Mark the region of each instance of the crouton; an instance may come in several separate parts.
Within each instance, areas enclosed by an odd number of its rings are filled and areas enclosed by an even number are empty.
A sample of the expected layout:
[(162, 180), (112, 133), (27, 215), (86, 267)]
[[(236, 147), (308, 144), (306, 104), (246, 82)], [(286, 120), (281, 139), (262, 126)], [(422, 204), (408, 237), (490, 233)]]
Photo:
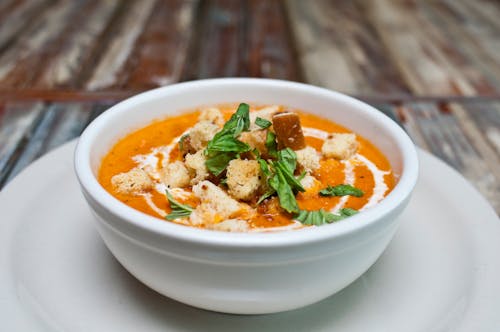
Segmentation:
[(190, 143), (193, 148), (198, 151), (206, 147), (208, 142), (210, 141), (219, 130), (218, 126), (208, 121), (202, 121), (195, 124), (190, 131), (189, 135), (190, 139)]
[(320, 156), (314, 148), (310, 147), (306, 147), (306, 148), (295, 151), (297, 158), (297, 162), (301, 170), (303, 170), (309, 173), (313, 172), (320, 167)]
[(331, 134), (325, 141), (322, 147), (322, 152), (324, 156), (328, 158), (343, 159), (348, 159), (352, 157), (357, 151), (358, 145), (355, 134), (345, 133), (341, 134), (337, 133), (335, 134)]
[(147, 172), (139, 168), (135, 168), (125, 173), (120, 173), (116, 175), (111, 178), (111, 182), (116, 191), (123, 194), (129, 194), (136, 195), (149, 190), (153, 188), (154, 183), (147, 173)]
[(190, 217), (190, 221), (193, 225), (206, 224), (214, 224), (219, 222), (236, 216), (244, 208), (241, 204), (231, 197), (223, 190), (209, 181), (204, 180), (198, 183), (199, 184), (194, 185), (192, 189), (195, 196), (201, 200), (201, 202), (191, 214)]
[(234, 159), (229, 162), (227, 169), (227, 181), (228, 191), (231, 196), (237, 199), (245, 201), (249, 201), (256, 197), (263, 182), (263, 178), (261, 175), (261, 170), (259, 164), (256, 160), (248, 160)]
[(182, 188), (188, 186), (190, 183), (191, 177), (188, 169), (183, 162), (179, 161), (174, 162), (169, 164), (161, 170), (161, 178), (164, 184), (169, 188)]
[(254, 130), (256, 131), (245, 132), (241, 133), (239, 137), (237, 138), (242, 142), (243, 142), (249, 145), (252, 150), (257, 149), (260, 153), (262, 155), (266, 155), (268, 151), (266, 145), (267, 130)]
[(213, 230), (229, 232), (244, 232), (248, 231), (249, 227), (249, 223), (245, 220), (239, 219), (229, 219), (222, 221), (222, 222), (210, 225), (209, 228)]
[(291, 112), (283, 112), (275, 114), (272, 118), (273, 126), (275, 132), (278, 145), (278, 149), (290, 148), (294, 150), (298, 150), (302, 149), (306, 147), (305, 140), (302, 129), (299, 116), (298, 114)]
[(250, 115), (250, 131), (256, 130), (260, 130), (262, 128), (255, 124), (255, 121), (257, 117), (267, 120), (272, 122), (272, 119), (273, 115), (280, 111), (280, 106), (274, 105), (273, 106), (269, 106), (253, 112), (250, 112), (249, 117)]
[(189, 154), (193, 154), (197, 152), (197, 150), (192, 146), (191, 141), (189, 134), (186, 134), (181, 137), (179, 141), (179, 150), (183, 156), (184, 156), (189, 153)]
[(301, 184), (304, 188), (307, 191), (315, 187), (319, 184), (321, 184), (316, 178), (309, 174), (306, 174), (300, 181)]
[(224, 125), (225, 121), (223, 115), (218, 108), (210, 107), (211, 108), (206, 108), (202, 110), (200, 115), (198, 119), (200, 121), (207, 121), (218, 126), (218, 127), (222, 127)]
[(185, 164), (190, 172), (192, 178), (190, 182), (193, 186), (194, 185), (205, 179), (210, 175), (208, 170), (205, 164), (206, 160), (205, 153), (204, 155), (204, 150), (200, 150), (194, 154), (187, 154), (185, 157)]

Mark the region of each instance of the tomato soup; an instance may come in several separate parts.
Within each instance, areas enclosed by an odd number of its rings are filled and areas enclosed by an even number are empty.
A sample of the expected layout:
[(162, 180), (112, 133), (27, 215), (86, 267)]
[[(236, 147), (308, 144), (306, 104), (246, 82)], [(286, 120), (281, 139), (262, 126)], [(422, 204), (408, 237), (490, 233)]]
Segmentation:
[(370, 208), (382, 200), (394, 187), (394, 178), (390, 164), (381, 152), (366, 139), (342, 126), (322, 117), (297, 110), (291, 110), (279, 105), (257, 106), (244, 104), (236, 105), (231, 104), (198, 109), (154, 122), (121, 138), (103, 158), (98, 175), (99, 183), (114, 197), (133, 208), (166, 221), (195, 227), (222, 231), (255, 232), (296, 229), (333, 223)]

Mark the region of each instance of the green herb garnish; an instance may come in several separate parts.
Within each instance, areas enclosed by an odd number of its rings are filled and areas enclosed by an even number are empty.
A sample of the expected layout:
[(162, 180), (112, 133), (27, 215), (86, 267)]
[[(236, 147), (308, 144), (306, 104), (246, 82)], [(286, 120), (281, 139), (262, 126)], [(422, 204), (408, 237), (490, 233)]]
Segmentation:
[(222, 173), (232, 159), (237, 158), (239, 154), (250, 151), (251, 149), (249, 145), (238, 140), (237, 137), (244, 131), (248, 131), (250, 126), (249, 109), (249, 104), (241, 103), (237, 110), (225, 124), (221, 131), (218, 132), (208, 143), (205, 152), (207, 156), (206, 165), (208, 170), (216, 176)]
[(268, 153), (271, 157), (276, 158), (277, 158), (277, 149), (276, 136), (273, 132), (269, 131), (267, 133), (265, 145), (268, 151)]
[(255, 121), (255, 124), (260, 127), (260, 128), (265, 129), (271, 126), (272, 124), (272, 122), (268, 120), (258, 117), (257, 117)]
[(326, 188), (321, 190), (319, 193), (322, 196), (344, 196), (348, 195), (358, 197), (364, 196), (364, 192), (361, 190), (348, 184), (342, 184), (340, 185), (333, 186), (329, 186)]
[(269, 164), (265, 161), (261, 159), (258, 159), (262, 171), (268, 178), (269, 190), (259, 198), (258, 203), (271, 196), (276, 193), (278, 196), (280, 202), (280, 206), (289, 213), (299, 213), (299, 208), (294, 194), (299, 191), (303, 192), (305, 190), (298, 179), (293, 175), (296, 167), (296, 155), (294, 151), (288, 148), (278, 151), (277, 153), (278, 160), (270, 163), (272, 169), (272, 173), (269, 169)]
[(331, 223), (342, 220), (351, 216), (358, 213), (358, 211), (350, 208), (343, 208), (336, 214), (328, 212), (323, 209), (313, 211), (301, 210), (294, 218), (299, 221), (305, 225), (314, 225), (319, 226)]
[(168, 190), (166, 190), (166, 195), (171, 209), (171, 213), (165, 216), (165, 219), (170, 221), (173, 220), (189, 216), (192, 213), (193, 209), (191, 206), (185, 205), (180, 203), (175, 200)]

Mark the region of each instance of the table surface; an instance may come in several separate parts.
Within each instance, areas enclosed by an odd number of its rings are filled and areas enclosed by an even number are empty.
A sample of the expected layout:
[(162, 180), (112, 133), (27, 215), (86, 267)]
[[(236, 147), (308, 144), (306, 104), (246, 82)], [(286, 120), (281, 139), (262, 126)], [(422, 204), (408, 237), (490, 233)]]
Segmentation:
[(52, 0), (2, 0), (0, 4), (0, 188), (31, 162), (53, 148), (78, 136), (89, 122), (108, 107), (135, 93), (174, 82), (215, 77), (243, 76), (276, 78), (305, 82), (344, 92), (368, 102), (398, 122), (419, 146), (445, 161), (471, 182), (500, 214), (500, 14), (500, 2), (491, 1), (443, 0), (439, 1), (397, 0), (362, 1), (239, 0), (149, 0), (135, 1), (101, 0), (64, 1)]

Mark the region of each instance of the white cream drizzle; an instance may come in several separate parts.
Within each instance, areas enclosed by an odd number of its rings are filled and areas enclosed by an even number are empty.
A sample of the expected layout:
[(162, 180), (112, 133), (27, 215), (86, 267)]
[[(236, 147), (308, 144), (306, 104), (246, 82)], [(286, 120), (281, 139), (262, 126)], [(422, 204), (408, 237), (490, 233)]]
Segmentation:
[(373, 176), (375, 184), (372, 195), (369, 200), (360, 210), (361, 211), (369, 208), (375, 205), (384, 198), (385, 192), (389, 189), (385, 181), (384, 176), (391, 173), (388, 171), (384, 171), (379, 169), (375, 164), (365, 157), (357, 153), (354, 158), (361, 162), (369, 169)]
[[(354, 185), (354, 179), (355, 181), (354, 167), (350, 160), (342, 160), (344, 161), (340, 161), (344, 164), (344, 177), (345, 175), (344, 184)], [(342, 196), (339, 200), (339, 201), (330, 211), (330, 212), (335, 213), (339, 211), (342, 207), (344, 207), (349, 197), (350, 196)]]
[[(360, 163), (365, 165), (373, 175), (375, 185), (373, 191), (372, 195), (368, 201), (360, 210), (361, 211), (376, 205), (379, 201), (383, 199), (388, 187), (383, 177), (391, 172), (381, 170), (372, 162), (364, 156), (358, 153), (348, 160), (341, 161), (344, 165), (345, 184), (353, 185), (355, 180), (354, 163)], [(166, 166), (170, 159), (170, 153), (182, 136), (189, 132), (186, 131), (174, 139), (169, 145), (154, 148), (150, 153), (137, 155), (132, 158), (137, 164), (137, 166), (145, 170), (152, 178), (156, 180), (155, 190), (164, 195), (167, 188), (162, 182), (160, 172), (162, 171), (158, 167), (158, 154), (162, 154), (162, 167)], [(284, 226), (252, 229), (250, 232), (268, 232), (297, 229), (304, 226), (299, 222), (295, 220), (291, 224)], [(303, 132), (305, 136), (314, 137), (323, 140), (327, 139), (330, 133), (319, 129), (307, 127), (303, 127)], [(190, 197), (192, 193), (181, 188), (173, 188), (169, 191), (175, 199), (186, 199)], [(151, 198), (151, 194), (144, 194), (143, 196), (147, 204), (157, 213), (163, 217), (167, 214), (165, 210), (158, 208)], [(350, 196), (342, 196), (339, 201), (329, 212), (335, 213), (344, 207), (349, 197)], [(190, 221), (186, 220), (177, 220), (174, 222), (188, 225)]]

